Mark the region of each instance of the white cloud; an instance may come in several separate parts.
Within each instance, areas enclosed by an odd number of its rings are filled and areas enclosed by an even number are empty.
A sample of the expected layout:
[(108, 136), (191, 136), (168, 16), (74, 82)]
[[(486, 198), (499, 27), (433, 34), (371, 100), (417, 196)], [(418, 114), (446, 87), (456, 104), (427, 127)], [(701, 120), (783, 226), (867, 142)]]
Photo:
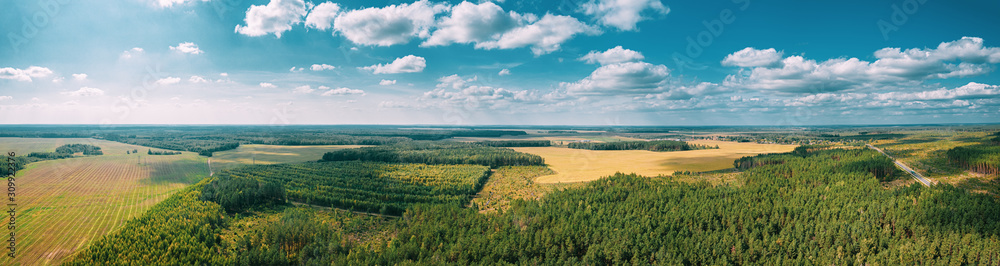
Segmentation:
[(200, 76), (192, 76), (189, 78), (189, 82), (194, 83), (204, 83), (208, 82), (206, 79)]
[(336, 17), (333, 27), (349, 40), (357, 44), (385, 46), (407, 43), (413, 37), (425, 38), (429, 36), (430, 28), (435, 24), (435, 15), (448, 9), (448, 5), (438, 4), (432, 4), (426, 0), (421, 0), (410, 4), (392, 5), (380, 8), (370, 8), (348, 11)]
[(229, 74), (224, 72), (219, 74), (219, 75), (223, 77), (228, 77)]
[(297, 68), (293, 66), (293, 67), (290, 68), (290, 72), (291, 72), (295, 73), (300, 72), (304, 70), (304, 68), (300, 67)]
[(199, 54), (203, 53), (203, 51), (199, 49), (199, 47), (195, 44), (191, 42), (178, 43), (180, 44), (177, 46), (169, 46), (170, 50), (178, 51), (178, 52), (190, 54)]
[(387, 86), (396, 84), (397, 81), (395, 80), (386, 80), (384, 79), (380, 81), (379, 84), (383, 86)]
[(643, 16), (644, 11), (649, 10), (651, 14), (663, 16), (669, 13), (670, 9), (665, 6), (658, 0), (592, 0), (581, 5), (580, 8), (581, 12), (587, 15), (594, 16), (602, 25), (618, 28), (619, 30), (626, 31), (636, 30), (636, 24), (641, 21), (649, 19), (649, 17)]
[(161, 79), (160, 79), (155, 82), (154, 83), (154, 84), (159, 85), (170, 85), (179, 83), (181, 79), (177, 77), (169, 77)]
[(361, 69), (368, 70), (372, 70), (374, 74), (383, 74), (406, 73), (413, 73), (422, 72), (426, 65), (426, 60), (422, 57), (412, 55), (408, 55), (404, 57), (395, 59), (392, 63), (386, 64), (378, 64), (366, 67), (362, 67)]
[(244, 20), (246, 26), (237, 25), (234, 32), (249, 36), (260, 36), (273, 33), (277, 38), (281, 38), (281, 33), (292, 29), (292, 25), (301, 23), (307, 12), (307, 8), (306, 3), (302, 0), (272, 0), (266, 5), (252, 5), (246, 12), (246, 16)]
[(306, 94), (311, 93), (316, 90), (310, 88), (312, 87), (308, 85), (304, 85), (302, 86), (296, 87), (293, 91), (293, 93), (302, 94)]
[(57, 84), (62, 82), (66, 79), (63, 77), (54, 77), (52, 81), (53, 83), (57, 83)]
[(0, 68), (0, 79), (10, 79), (20, 81), (32, 82), (32, 78), (38, 78), (45, 77), (53, 73), (50, 69), (43, 67), (34, 66), (30, 66), (25, 69), (19, 69), (8, 67)]
[(729, 91), (726, 88), (715, 83), (704, 82), (691, 86), (666, 87), (667, 91), (659, 94), (650, 94), (645, 96), (646, 99), (669, 100), (686, 100), (707, 95), (713, 95)]
[(640, 53), (636, 51), (622, 48), (622, 46), (617, 46), (603, 52), (593, 51), (590, 52), (586, 55), (578, 59), (578, 60), (593, 64), (598, 62), (602, 65), (614, 64), (618, 63), (639, 61), (644, 59), (644, 56)]
[(88, 75), (84, 73), (79, 73), (81, 74), (72, 74), (73, 78), (78, 81), (82, 81), (87, 79)]
[(261, 82), (263, 83), (259, 83), (259, 86), (263, 88), (274, 88), (278, 87), (271, 83)]
[(509, 75), (512, 73), (509, 71), (510, 70), (505, 68), (498, 72), (499, 77), (500, 76), (504, 76)]
[(996, 85), (991, 85), (971, 82), (966, 85), (953, 89), (941, 88), (936, 90), (916, 92), (901, 92), (879, 93), (872, 95), (872, 99), (885, 101), (890, 100), (900, 101), (919, 100), (943, 100), (962, 99), (985, 98), (991, 98), (1000, 95), (1000, 86)]
[(664, 91), (669, 74), (669, 69), (663, 65), (655, 65), (644, 62), (626, 62), (616, 64), (604, 65), (594, 71), (587, 77), (579, 81), (571, 83), (562, 82), (559, 86), (566, 89), (568, 93), (576, 95), (630, 95), (659, 93)]
[(11, 96), (0, 96), (0, 101), (8, 100), (12, 100), (14, 98)]
[[(431, 106), (448, 110), (458, 108), (469, 111), (482, 108), (486, 109), (512, 111), (521, 108), (510, 108), (514, 104), (531, 104), (533, 111), (547, 103), (552, 103), (552, 94), (541, 95), (537, 91), (521, 90), (516, 90), (479, 85), (477, 76), (467, 79), (455, 75), (440, 77), (439, 82), (433, 90), (424, 93), (418, 100)], [(410, 106), (405, 103), (393, 102), (384, 102), (379, 106), (386, 108), (419, 107), (422, 105)]]
[(561, 49), (561, 44), (578, 34), (597, 34), (601, 31), (595, 27), (587, 25), (572, 17), (557, 15), (547, 14), (539, 20), (531, 24), (515, 28), (502, 34), (495, 40), (477, 43), (475, 47), (485, 49), (511, 49), (523, 47), (530, 47), (532, 51), (536, 56), (553, 52)]
[(335, 89), (329, 90), (321, 94), (322, 96), (343, 95), (359, 95), (364, 96), (365, 94), (366, 93), (362, 90), (358, 89), (352, 89), (344, 87), (343, 87)]
[[(884, 48), (875, 52), (876, 61), (870, 62), (854, 58), (837, 58), (819, 62), (798, 56), (789, 56), (769, 67), (761, 66), (727, 77), (725, 85), (752, 89), (796, 93), (808, 92), (812, 93), (859, 89), (868, 89), (916, 85), (928, 79), (941, 79), (979, 75), (992, 71), (992, 64), (1000, 63), (1000, 48), (983, 46), (982, 38), (964, 37), (957, 41), (941, 43), (936, 49), (924, 49), (916, 48), (904, 50), (897, 48)], [(734, 58), (729, 64), (734, 65), (744, 64), (749, 66), (759, 64)], [(761, 60), (761, 64), (769, 60)]]
[(334, 69), (337, 67), (331, 65), (325, 64), (313, 64), (310, 69), (313, 71), (333, 70)]
[(454, 43), (467, 43), (490, 41), (497, 35), (503, 33), (523, 24), (524, 20), (533, 20), (533, 15), (526, 18), (512, 11), (508, 13), (504, 12), (502, 8), (491, 2), (484, 2), (478, 5), (463, 1), (462, 3), (452, 7), (450, 16), (442, 18), (438, 24), (437, 28), (421, 46), (431, 46), (448, 45)]
[(759, 67), (772, 66), (781, 61), (782, 60), (783, 52), (779, 52), (772, 48), (761, 50), (750, 47), (748, 47), (726, 56), (721, 65), (727, 66), (750, 67)]
[(123, 52), (120, 56), (121, 59), (130, 59), (130, 58), (144, 54), (144, 49), (137, 47), (135, 47), (130, 49)]
[(77, 97), (97, 96), (104, 95), (104, 91), (100, 89), (88, 87), (81, 87), (79, 90), (75, 91), (61, 92), (60, 94)]
[[(194, 2), (198, 0), (152, 0), (156, 5), (162, 8), (168, 8), (173, 6), (174, 5), (183, 5), (190, 2)], [(208, 0), (202, 0), (200, 1), (205, 2), (210, 1)]]
[(340, 7), (338, 4), (330, 2), (324, 2), (312, 8), (305, 20), (305, 26), (321, 30), (325, 30), (331, 28), (334, 20), (340, 11)]

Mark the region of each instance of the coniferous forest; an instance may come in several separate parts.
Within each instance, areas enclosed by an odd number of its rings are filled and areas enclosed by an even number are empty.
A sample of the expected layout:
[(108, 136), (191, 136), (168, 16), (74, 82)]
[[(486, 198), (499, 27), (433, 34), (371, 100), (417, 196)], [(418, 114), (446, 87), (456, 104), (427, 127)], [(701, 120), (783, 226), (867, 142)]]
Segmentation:
[(655, 140), (653, 141), (628, 141), (606, 142), (572, 142), (567, 144), (567, 148), (595, 150), (639, 150), (662, 151), (678, 151), (700, 149), (707, 149), (718, 148), (694, 144), (690, 144), (682, 141), (662, 140)]

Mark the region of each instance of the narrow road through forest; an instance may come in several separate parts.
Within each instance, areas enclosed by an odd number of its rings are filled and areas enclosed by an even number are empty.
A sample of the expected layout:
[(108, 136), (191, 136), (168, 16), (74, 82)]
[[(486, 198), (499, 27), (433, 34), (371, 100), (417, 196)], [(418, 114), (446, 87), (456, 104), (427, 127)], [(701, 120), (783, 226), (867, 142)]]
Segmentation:
[(874, 149), (879, 152), (893, 160), (896, 166), (910, 174), (912, 177), (926, 186), (930, 186), (931, 182), (923, 177), (922, 175), (916, 172), (898, 160), (889, 155), (882, 150), (870, 144), (866, 144), (868, 148)]

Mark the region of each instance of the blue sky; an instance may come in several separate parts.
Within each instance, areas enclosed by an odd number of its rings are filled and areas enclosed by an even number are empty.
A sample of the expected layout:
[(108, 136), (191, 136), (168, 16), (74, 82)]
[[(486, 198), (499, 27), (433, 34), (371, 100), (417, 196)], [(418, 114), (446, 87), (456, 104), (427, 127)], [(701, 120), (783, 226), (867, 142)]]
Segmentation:
[(6, 37), (0, 49), (0, 123), (171, 124), (392, 124), (733, 125), (901, 124), (914, 123), (1000, 123), (1000, 47), (1000, 1), (758, 1), (667, 1), (649, 0), (467, 1), (137, 0), (109, 1), (43, 0), (13, 2), (0, 12), (0, 32)]

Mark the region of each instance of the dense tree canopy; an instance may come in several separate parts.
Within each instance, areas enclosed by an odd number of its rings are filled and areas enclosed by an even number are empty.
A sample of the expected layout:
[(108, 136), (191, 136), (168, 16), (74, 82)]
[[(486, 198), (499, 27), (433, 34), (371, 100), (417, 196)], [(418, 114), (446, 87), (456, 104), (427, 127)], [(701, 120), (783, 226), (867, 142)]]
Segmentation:
[(544, 165), (544, 159), (537, 155), (522, 153), (506, 148), (489, 147), (473, 143), (445, 142), (408, 142), (392, 145), (338, 150), (324, 154), (322, 160), (327, 161), (351, 161), (356, 160), (365, 161), (388, 162), (433, 164), (475, 164), (493, 167), (505, 166)]
[(627, 141), (605, 142), (572, 142), (567, 144), (567, 148), (595, 150), (639, 150), (662, 151), (675, 151), (717, 148), (707, 146), (687, 143), (682, 141), (660, 140), (655, 140), (653, 141)]

